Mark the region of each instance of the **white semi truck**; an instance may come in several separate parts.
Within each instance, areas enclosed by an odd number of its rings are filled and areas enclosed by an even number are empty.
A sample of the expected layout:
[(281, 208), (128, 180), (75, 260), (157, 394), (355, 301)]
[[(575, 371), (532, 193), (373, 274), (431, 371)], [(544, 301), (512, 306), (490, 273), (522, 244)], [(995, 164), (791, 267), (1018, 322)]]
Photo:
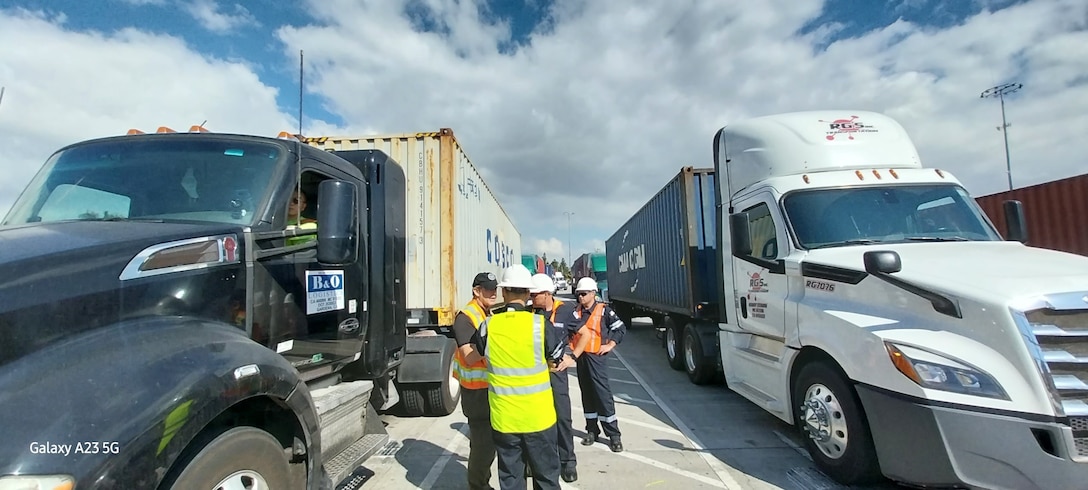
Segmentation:
[[(907, 133), (896, 121), (877, 113), (857, 111), (817, 111), (765, 116), (725, 126), (714, 137), (713, 220), (700, 210), (698, 178), (684, 177), (681, 212), (689, 217), (675, 240), (676, 228), (637, 226), (641, 214), (652, 214), (655, 200), (669, 197), (667, 187), (612, 237), (608, 252), (613, 304), (623, 317), (648, 315), (662, 322), (670, 363), (701, 384), (723, 375), (729, 388), (802, 431), (807, 450), (820, 469), (842, 483), (863, 483), (885, 477), (912, 485), (1030, 489), (1088, 489), (1088, 257), (1030, 247), (1020, 202), (1005, 203), (1008, 236), (1003, 239), (956, 178), (943, 170), (924, 167)], [(673, 301), (650, 285), (667, 283), (679, 263), (688, 301)], [(700, 281), (701, 273), (712, 268), (718, 280)], [(682, 256), (654, 257), (667, 247)], [(658, 246), (672, 239), (682, 246)]]

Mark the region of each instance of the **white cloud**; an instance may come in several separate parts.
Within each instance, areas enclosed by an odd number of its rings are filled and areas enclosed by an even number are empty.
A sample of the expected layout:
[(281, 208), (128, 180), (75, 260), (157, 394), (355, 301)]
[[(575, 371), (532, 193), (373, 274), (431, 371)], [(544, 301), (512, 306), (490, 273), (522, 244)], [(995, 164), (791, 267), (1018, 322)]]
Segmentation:
[[(976, 196), (1005, 189), (1004, 158), (998, 101), (978, 98), (984, 89), (1008, 81), (1022, 82), (1025, 89), (1006, 100), (1013, 174), (1019, 187), (1085, 172), (1081, 137), (1088, 126), (1087, 4), (1081, 0), (1034, 0), (993, 12), (988, 10), (944, 30), (901, 21), (867, 33), (850, 33), (840, 24), (827, 24), (802, 37), (798, 30), (821, 14), (821, 3), (786, 0), (741, 3), (656, 0), (634, 3), (559, 0), (551, 6), (551, 15), (514, 54), (500, 54), (499, 46), (510, 43), (509, 25), (482, 21), (483, 0), (312, 0), (307, 6), (313, 25), (277, 28), (285, 63), (295, 63), (299, 49), (305, 49), (307, 82), (355, 132), (403, 133), (451, 127), (523, 235), (524, 253), (557, 239), (565, 245), (568, 223), (563, 211), (576, 211), (571, 223), (575, 254), (603, 247), (603, 241), (684, 166), (711, 166), (711, 140), (717, 128), (741, 118), (777, 112), (830, 108), (877, 110), (897, 118), (912, 136), (926, 165), (953, 171)], [(14, 176), (0, 183), (0, 210), (28, 177), (26, 167), (38, 165), (53, 146), (91, 135), (122, 132), (130, 125), (193, 124), (209, 118), (208, 126), (274, 134), (292, 119), (275, 107), (274, 90), (260, 82), (249, 66), (200, 57), (177, 39), (128, 30), (112, 35), (72, 33), (42, 18), (0, 16), (0, 42), (29, 48), (0, 52), (0, 83), (9, 86), (0, 113), (0, 127), (10, 136), (3, 162), (13, 162)], [(829, 39), (846, 34), (858, 37), (839, 40), (819, 50)], [(988, 6), (1004, 6), (1004, 0), (974, 0)], [(541, 205), (552, 211), (541, 218)]]
[(549, 257), (549, 261), (553, 259), (566, 258), (566, 249), (563, 241), (557, 238), (548, 238), (546, 239), (536, 239), (529, 243), (523, 243), (523, 254), (528, 254), (545, 255)]
[(254, 16), (243, 6), (239, 4), (233, 4), (233, 14), (221, 12), (216, 0), (193, 0), (184, 3), (184, 9), (206, 29), (218, 34), (225, 34), (239, 27), (250, 25), (254, 26), (259, 25)]
[(820, 14), (820, 3), (786, 1), (737, 4), (666, 0), (629, 3), (559, 0), (552, 8), (552, 16), (515, 55), (500, 55), (497, 46), (509, 40), (509, 30), (474, 18), (479, 1), (427, 1), (446, 33), (419, 32), (397, 2), (329, 0), (309, 3), (317, 25), (281, 28), (278, 35), (289, 46), (307, 46), (312, 88), (328, 97), (345, 120), (390, 132), (451, 126), (517, 224), (526, 222), (540, 202), (550, 203), (554, 216), (531, 229), (521, 226), (526, 244), (565, 232), (565, 210), (578, 210), (575, 243), (604, 240), (684, 165), (711, 166), (711, 139), (716, 129), (739, 118), (777, 112), (829, 108), (855, 108), (887, 112), (908, 128), (926, 164), (952, 171), (976, 194), (1002, 191), (1005, 178), (997, 101), (978, 99), (982, 89), (1013, 79), (1026, 84), (1023, 92), (1006, 101), (1014, 177), (1020, 186), (1084, 172), (1083, 150), (1073, 144), (1088, 126), (1088, 84), (1084, 84), (1087, 4), (1077, 0), (1038, 0), (992, 13), (985, 11), (951, 28), (939, 30), (903, 22), (834, 43), (821, 53), (813, 46), (843, 28), (839, 25), (820, 26), (809, 36), (797, 36), (799, 29)]
[(189, 49), (180, 39), (128, 29), (111, 34), (68, 31), (41, 13), (0, 11), (0, 45), (21, 47), (17, 50), (0, 50), (0, 85), (7, 86), (0, 110), (0, 130), (5, 144), (0, 145), (0, 167), (5, 175), (0, 181), (0, 215), (4, 215), (20, 191), (55, 149), (83, 139), (124, 134), (130, 127), (151, 131), (164, 124), (180, 131), (207, 120), (206, 127), (212, 131), (252, 133), (273, 136), (283, 129), (298, 126), (294, 118), (276, 109), (276, 89), (263, 84), (248, 66), (205, 57)]

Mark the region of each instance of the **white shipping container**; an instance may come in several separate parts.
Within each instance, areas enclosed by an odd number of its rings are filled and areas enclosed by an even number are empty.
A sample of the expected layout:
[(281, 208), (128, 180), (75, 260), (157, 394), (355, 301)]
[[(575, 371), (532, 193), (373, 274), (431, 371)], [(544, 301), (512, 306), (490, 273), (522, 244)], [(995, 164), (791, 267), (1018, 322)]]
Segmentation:
[(307, 139), (311, 145), (327, 150), (377, 149), (386, 153), (403, 167), (406, 184), (406, 308), (438, 311), (438, 325), (450, 326), (455, 315), (471, 298), (471, 283), (477, 272), (490, 271), (499, 277), (503, 268), (518, 262), (521, 254), (520, 234), (458, 142), (451, 129), (445, 128), (435, 132), (349, 137), (333, 136)]

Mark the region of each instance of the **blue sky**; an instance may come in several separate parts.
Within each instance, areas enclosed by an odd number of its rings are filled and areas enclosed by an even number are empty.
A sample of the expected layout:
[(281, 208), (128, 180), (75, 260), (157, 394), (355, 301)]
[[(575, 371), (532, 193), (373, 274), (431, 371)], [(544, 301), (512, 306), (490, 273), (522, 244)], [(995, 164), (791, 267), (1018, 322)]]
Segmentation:
[[(849, 108), (886, 112), (907, 127), (925, 163), (953, 171), (976, 196), (1003, 190), (1006, 179), (998, 104), (977, 96), (988, 87), (1017, 80), (1026, 86), (1007, 100), (1014, 179), (1021, 186), (1083, 173), (1085, 148), (1077, 144), (1088, 125), (1087, 5), (1083, 0), (828, 0), (751, 2), (683, 0), (644, 0), (639, 2), (438, 0), (312, 0), (300, 2), (192, 0), (0, 0), (0, 44), (22, 48), (0, 52), (0, 84), (8, 87), (0, 109), (0, 127), (10, 143), (0, 148), (0, 163), (11, 177), (0, 183), (0, 212), (4, 212), (50, 151), (75, 140), (165, 124), (183, 128), (206, 119), (211, 129), (267, 134), (297, 127), (298, 50), (306, 50), (305, 132), (312, 135), (411, 132), (451, 127), (522, 233), (524, 251), (560, 256), (603, 248), (603, 241), (684, 165), (709, 165), (709, 141), (716, 129), (736, 118), (797, 110)], [(576, 211), (570, 245), (564, 211)], [(533, 194), (522, 191), (528, 176), (538, 185)]]

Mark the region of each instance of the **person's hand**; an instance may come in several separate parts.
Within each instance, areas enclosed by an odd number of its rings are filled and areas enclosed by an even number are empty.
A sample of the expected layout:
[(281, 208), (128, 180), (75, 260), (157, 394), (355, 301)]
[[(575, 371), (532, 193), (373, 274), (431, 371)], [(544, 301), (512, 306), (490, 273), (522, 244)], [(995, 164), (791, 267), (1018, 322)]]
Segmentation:
[(604, 355), (611, 351), (615, 346), (617, 344), (613, 343), (607, 343), (609, 344), (602, 345), (599, 352), (598, 351), (598, 355)]
[(554, 365), (551, 369), (552, 372), (561, 372), (567, 369), (576, 365), (575, 361), (570, 355), (565, 355), (561, 361), (558, 365)]

